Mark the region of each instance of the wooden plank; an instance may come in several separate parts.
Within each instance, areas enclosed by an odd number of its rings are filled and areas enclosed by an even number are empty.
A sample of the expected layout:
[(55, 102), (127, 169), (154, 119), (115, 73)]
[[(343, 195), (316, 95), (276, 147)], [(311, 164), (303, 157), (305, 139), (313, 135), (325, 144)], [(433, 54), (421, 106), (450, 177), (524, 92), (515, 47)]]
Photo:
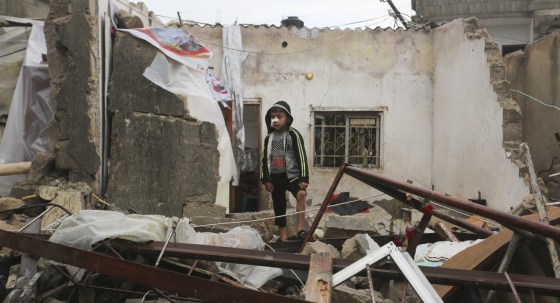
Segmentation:
[(447, 240), (454, 242), (459, 242), (458, 238), (455, 235), (455, 234), (442, 223), (441, 222), (437, 222), (434, 226), (433, 228), (436, 232), (442, 239)]
[(29, 173), (29, 172), (31, 168), (31, 162), (19, 162), (15, 163), (1, 163), (0, 166), (0, 175), (9, 175), (24, 174)]
[(331, 303), (332, 279), (332, 266), (333, 262), (331, 252), (322, 252), (318, 253), (312, 254), (310, 260), (310, 267), (307, 281), (305, 287), (305, 300), (312, 302), (327, 303)]
[[(483, 268), (487, 264), (494, 261), (505, 250), (513, 235), (512, 230), (504, 229), (481, 242), (466, 249), (457, 254), (444, 263), (441, 267), (446, 268), (471, 270)], [(440, 285), (434, 285), (434, 287), (440, 297), (445, 300), (445, 299), (456, 291), (456, 286)], [(548, 213), (548, 217), (556, 217), (560, 216), (560, 208), (550, 209)], [(538, 214), (532, 214), (522, 217), (528, 220), (535, 221), (539, 220)]]
[[(534, 167), (530, 151), (527, 143), (522, 143), (520, 147), (520, 151), (521, 155), (525, 155), (528, 168), (531, 188), (531, 192), (533, 193), (535, 200), (536, 207), (539, 215), (540, 222), (547, 224), (549, 224), (549, 220), (546, 212), (546, 208), (544, 200), (539, 186), (537, 182), (537, 178)], [(556, 278), (560, 278), (560, 259), (557, 252), (557, 248), (554, 239), (547, 238), (546, 240), (550, 255), (551, 260)]]

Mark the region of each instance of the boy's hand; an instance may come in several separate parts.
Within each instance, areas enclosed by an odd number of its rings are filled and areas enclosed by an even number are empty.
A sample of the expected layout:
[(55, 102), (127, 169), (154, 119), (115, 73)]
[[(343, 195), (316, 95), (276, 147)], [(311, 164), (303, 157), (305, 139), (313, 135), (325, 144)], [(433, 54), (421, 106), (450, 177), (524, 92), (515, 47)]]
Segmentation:
[(266, 181), (265, 186), (266, 191), (272, 193), (274, 191), (274, 187), (272, 183), (271, 182), (267, 182)]
[(308, 186), (308, 183), (306, 182), (300, 182), (299, 184), (300, 190), (306, 190)]

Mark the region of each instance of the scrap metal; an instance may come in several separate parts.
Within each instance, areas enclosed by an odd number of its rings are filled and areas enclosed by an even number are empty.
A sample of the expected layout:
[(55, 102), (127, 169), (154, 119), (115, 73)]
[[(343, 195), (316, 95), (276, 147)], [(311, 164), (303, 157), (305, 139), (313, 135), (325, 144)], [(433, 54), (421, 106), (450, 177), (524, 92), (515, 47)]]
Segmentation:
[[(250, 250), (238, 248), (222, 247), (181, 243), (173, 243), (165, 252), (170, 257), (234, 263), (274, 267), (298, 270), (309, 270), (310, 256), (287, 253), (267, 251)], [(503, 274), (476, 270), (468, 270), (433, 267), (419, 266), (422, 272), (432, 284), (477, 287), (483, 289), (491, 289), (507, 291), (511, 289), (507, 280)], [(518, 291), (527, 292), (533, 291), (539, 294), (560, 296), (560, 279), (548, 277), (509, 274)], [(157, 256), (164, 244), (163, 242), (151, 242), (144, 244), (132, 244), (127, 246), (129, 250), (147, 256)], [(372, 267), (371, 271), (376, 278), (395, 279), (404, 279), (403, 274), (398, 270)], [(353, 260), (333, 258), (333, 272), (339, 271), (352, 264)], [(124, 243), (113, 243), (113, 245), (123, 248)]]
[(399, 181), (376, 174), (348, 165), (344, 169), (345, 173), (360, 180), (365, 179), (406, 192), (459, 209), (465, 210), (493, 220), (506, 226), (512, 226), (546, 237), (556, 240), (560, 240), (560, 228), (534, 221), (527, 220), (521, 217), (500, 211), (478, 204), (465, 200), (457, 198)]
[(36, 256), (40, 256), (51, 260), (133, 282), (144, 285), (148, 287), (161, 289), (187, 297), (192, 297), (211, 302), (275, 302), (279, 303), (288, 302), (306, 302), (301, 300), (265, 293), (221, 283), (213, 282), (181, 273), (123, 260), (98, 253), (78, 249), (42, 240), (26, 235), (0, 230), (0, 245), (22, 252), (26, 252)]

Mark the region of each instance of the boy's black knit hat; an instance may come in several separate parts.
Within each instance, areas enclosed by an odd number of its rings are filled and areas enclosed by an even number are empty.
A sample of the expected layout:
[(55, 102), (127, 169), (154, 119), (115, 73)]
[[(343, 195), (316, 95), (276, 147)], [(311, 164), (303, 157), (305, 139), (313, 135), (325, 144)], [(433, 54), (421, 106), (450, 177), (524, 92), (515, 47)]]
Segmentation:
[(289, 105), (286, 101), (279, 101), (274, 104), (271, 107), (267, 112), (265, 116), (265, 120), (268, 130), (269, 133), (273, 131), (274, 130), (270, 125), (271, 120), (270, 118), (270, 114), (272, 109), (280, 109), (284, 111), (288, 116), (288, 128), (293, 122), (293, 117), (291, 114), (291, 109)]

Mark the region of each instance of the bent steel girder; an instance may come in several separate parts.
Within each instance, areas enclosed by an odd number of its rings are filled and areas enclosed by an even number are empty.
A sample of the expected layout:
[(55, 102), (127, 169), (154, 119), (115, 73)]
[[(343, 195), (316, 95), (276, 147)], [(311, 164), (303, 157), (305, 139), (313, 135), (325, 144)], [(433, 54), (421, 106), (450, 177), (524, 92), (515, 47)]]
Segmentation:
[[(302, 270), (309, 271), (310, 256), (287, 253), (243, 249), (239, 248), (221, 247), (182, 243), (174, 243), (166, 248), (166, 256), (178, 258), (225, 262)], [(504, 275), (499, 273), (482, 271), (420, 266), (421, 271), (432, 284), (476, 287), (482, 289), (490, 289), (506, 291), (511, 290), (510, 285)], [(510, 274), (510, 278), (518, 291), (523, 292), (533, 292), (537, 294), (560, 296), (560, 279), (549, 277)], [(163, 246), (164, 242), (151, 242), (144, 244), (130, 244), (126, 249), (147, 256), (157, 257)], [(376, 268), (371, 267), (371, 271), (376, 278), (393, 279), (401, 279), (405, 277), (399, 270)], [(339, 271), (352, 264), (354, 260), (333, 258), (333, 272)], [(120, 249), (124, 248), (123, 243), (112, 243)]]
[(221, 283), (213, 282), (181, 273), (123, 260), (98, 253), (78, 249), (46, 241), (26, 235), (0, 230), (0, 245), (19, 251), (99, 273), (174, 293), (182, 296), (195, 298), (210, 302), (222, 302), (226, 303), (233, 302), (272, 302), (276, 303), (293, 302), (306, 302), (306, 301), (265, 293)]

